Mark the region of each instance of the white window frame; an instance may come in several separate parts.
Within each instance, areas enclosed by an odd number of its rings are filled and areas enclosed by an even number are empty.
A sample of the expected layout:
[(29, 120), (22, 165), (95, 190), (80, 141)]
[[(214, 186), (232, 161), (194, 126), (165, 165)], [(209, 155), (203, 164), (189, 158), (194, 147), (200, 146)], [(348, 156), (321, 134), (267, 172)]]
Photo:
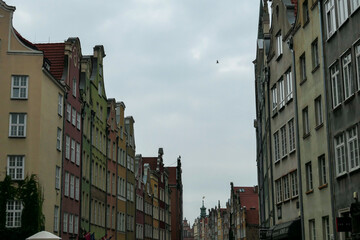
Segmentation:
[(282, 179), (284, 188), (284, 200), (286, 200), (290, 199), (290, 192), (289, 179), (289, 175), (285, 175)]
[(327, 176), (327, 171), (326, 164), (325, 155), (323, 155), (318, 158), (318, 164), (319, 180), (319, 186), (321, 186), (327, 184), (328, 181)]
[[(356, 68), (357, 84), (357, 90), (360, 91), (360, 44), (359, 44), (355, 46), (355, 52)], [(357, 0), (359, 3), (360, 5), (360, 0)]]
[(348, 8), (347, 0), (337, 0), (338, 17), (339, 25), (340, 26), (345, 22), (349, 15)]
[(80, 180), (77, 176), (75, 179), (75, 200), (79, 201), (80, 193)]
[(340, 134), (334, 138), (334, 143), (335, 149), (334, 153), (335, 153), (336, 166), (336, 170), (337, 176), (340, 176), (346, 173), (346, 162), (345, 155), (346, 155), (345, 151), (345, 147), (344, 134)]
[(279, 89), (279, 107), (280, 109), (285, 106), (285, 94), (284, 79), (282, 78), (278, 81)]
[(321, 96), (320, 96), (315, 99), (315, 118), (316, 126), (321, 126), (319, 125), (323, 124), (323, 117), (322, 104), (322, 100)]
[(310, 221), (309, 219), (309, 232), (310, 240), (316, 240), (316, 230), (315, 219), (311, 219)]
[(57, 134), (56, 149), (60, 151), (61, 151), (62, 135), (62, 130), (61, 128), (57, 128)]
[(66, 108), (67, 106), (67, 114), (66, 118), (68, 122), (71, 122), (71, 112), (72, 108), (70, 104), (68, 102)]
[(292, 192), (291, 190), (292, 198), (299, 196), (298, 195), (298, 188), (297, 175), (297, 171), (294, 171), (290, 173), (291, 180), (291, 184)]
[[(11, 88), (11, 99), (28, 99), (28, 76), (24, 75), (12, 75)], [(14, 89), (18, 89), (18, 96), (15, 96)], [(21, 91), (25, 91), (25, 96), (21, 96)], [(15, 80), (19, 81), (18, 82), (18, 85), (15, 85)], [(22, 81), (25, 80), (25, 85), (22, 84)]]
[(66, 159), (70, 159), (70, 142), (71, 140), (69, 136), (67, 134), (66, 137), (66, 142), (65, 157)]
[(81, 158), (80, 153), (80, 149), (81, 151), (80, 147), (80, 143), (76, 142), (76, 160), (75, 161), (77, 166), (81, 165), (80, 164), (80, 156)]
[(72, 125), (75, 126), (76, 126), (76, 117), (77, 113), (75, 108), (72, 108)]
[(54, 206), (54, 232), (58, 232), (59, 230), (59, 206)]
[(76, 149), (75, 151), (76, 145), (76, 143), (74, 139), (71, 139), (71, 162), (74, 162), (75, 164), (76, 152), (75, 153)]
[[(26, 137), (26, 132), (27, 118), (27, 114), (25, 113), (10, 113), (9, 118), (9, 137)], [(23, 116), (23, 123), (21, 122), (20, 121), (20, 116)], [(13, 122), (14, 118), (16, 118), (14, 124)], [(15, 131), (12, 131), (12, 128), (15, 128)], [(22, 130), (19, 129), (23, 128), (22, 129)]]
[(338, 63), (337, 63), (331, 67), (330, 70), (331, 79), (332, 91), (332, 98), (333, 108), (335, 108), (340, 105), (342, 100), (341, 95), (341, 84), (339, 76), (340, 76)]
[(71, 174), (70, 177), (70, 198), (74, 199), (75, 185), (75, 176)]
[(25, 164), (25, 156), (23, 155), (8, 155), (7, 160), (7, 175), (9, 175), (10, 176), (12, 180), (24, 180)]
[(286, 130), (286, 125), (282, 126), (284, 127), (281, 127), (280, 131), (281, 139), (281, 147), (282, 157), (286, 156), (287, 154), (287, 140), (286, 133), (287, 135)]
[(61, 168), (58, 166), (56, 166), (55, 173), (55, 189), (56, 189), (60, 190), (61, 182), (60, 183), (61, 179)]
[(70, 177), (69, 172), (65, 172), (65, 177), (64, 186), (65, 184), (64, 189), (64, 194), (65, 196), (69, 196), (69, 187)]
[(313, 163), (309, 162), (305, 164), (306, 172), (306, 190), (309, 191), (313, 190), (314, 189), (313, 186), (315, 185), (313, 185), (312, 168), (312, 164)]
[(77, 115), (77, 119), (76, 126), (78, 130), (81, 130), (81, 116), (78, 112)]
[(63, 116), (63, 95), (59, 93), (58, 96), (58, 115)]
[(281, 203), (282, 201), (282, 182), (280, 178), (279, 180), (277, 180), (275, 181), (276, 187), (276, 203)]
[(304, 52), (300, 57), (299, 59), (300, 65), (300, 73), (301, 77), (300, 79), (301, 81), (305, 81), (307, 79), (306, 64), (306, 56)]
[(343, 75), (344, 93), (345, 100), (349, 98), (354, 94), (353, 89), (353, 77), (352, 70), (351, 57), (351, 53), (348, 53), (347, 55), (342, 58), (342, 65)]
[(285, 73), (287, 89), (287, 94), (286, 99), (287, 103), (289, 101), (293, 98), (293, 89), (292, 74), (291, 69), (289, 70)]
[(303, 135), (306, 136), (309, 134), (310, 134), (309, 116), (308, 108), (309, 107), (305, 107), (302, 111), (303, 127)]
[(318, 39), (317, 39), (311, 44), (312, 56), (312, 61), (313, 69), (315, 69), (319, 64), (318, 43)]
[(22, 211), (23, 207), (21, 201), (17, 200), (9, 200), (11, 201), (7, 201), (6, 208), (6, 219), (5, 223), (6, 228), (14, 228), (21, 227), (21, 219)]
[(276, 84), (272, 87), (271, 91), (272, 95), (272, 111), (274, 114), (277, 110), (277, 88)]
[(294, 119), (290, 119), (292, 120), (289, 120), (288, 124), (289, 134), (289, 151), (290, 153), (294, 151), (296, 149), (295, 138), (295, 132), (294, 123)]
[(360, 0), (350, 0), (351, 12), (352, 13), (358, 8), (360, 7)]
[(326, 20), (326, 24), (327, 38), (330, 38), (335, 32), (337, 27), (336, 24), (336, 20), (335, 7), (334, 0), (327, 0), (329, 1), (325, 2)]
[(77, 85), (76, 78), (73, 78), (73, 82), (72, 95), (76, 98), (77, 89)]
[(68, 230), (68, 213), (64, 212), (63, 219), (63, 232), (65, 232), (65, 234)]
[(79, 217), (76, 215), (75, 214), (74, 221), (74, 234), (78, 234), (79, 230)]
[(281, 31), (276, 35), (277, 51), (277, 57), (280, 57), (283, 53), (283, 43), (282, 38)]
[(347, 137), (347, 152), (349, 168), (349, 171), (353, 171), (360, 168), (359, 146), (358, 136), (358, 132), (357, 125), (346, 131)]
[(73, 233), (73, 216), (74, 218), (73, 214), (69, 214), (69, 224), (68, 231), (69, 233)]

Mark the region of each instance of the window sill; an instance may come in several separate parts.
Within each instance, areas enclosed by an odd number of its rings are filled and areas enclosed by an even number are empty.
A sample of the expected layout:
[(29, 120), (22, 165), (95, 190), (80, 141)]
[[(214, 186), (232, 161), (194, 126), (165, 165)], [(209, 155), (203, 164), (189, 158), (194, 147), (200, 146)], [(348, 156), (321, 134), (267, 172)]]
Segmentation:
[(337, 106), (333, 107), (333, 112), (338, 111), (340, 109), (341, 109), (342, 104), (340, 102)]
[(312, 73), (312, 74), (316, 72), (320, 67), (320, 64), (318, 64), (313, 68)]
[(328, 183), (327, 183), (325, 184), (324, 184), (318, 187), (319, 190), (321, 190), (328, 187)]
[(310, 18), (308, 18), (305, 23), (304, 23), (302, 27), (304, 28), (309, 24), (310, 20)]
[(279, 109), (279, 112), (283, 111), (285, 108), (285, 103), (282, 103), (282, 104)]
[(291, 155), (295, 153), (296, 151), (296, 149), (294, 149), (290, 151), (289, 154)]
[(275, 118), (277, 116), (278, 112), (277, 110), (273, 110), (272, 113), (272, 118)]
[(308, 195), (313, 193), (313, 189), (309, 190), (305, 193)]
[(281, 60), (283, 53), (279, 54), (276, 58), (276, 61), (279, 62)]
[(338, 27), (339, 31), (340, 31), (343, 26), (349, 21), (349, 16), (347, 16), (347, 18), (340, 24), (339, 25), (339, 29)]
[(18, 98), (12, 97), (9, 99), (14, 100), (24, 101), (29, 99), (27, 98)]
[(358, 167), (353, 168), (348, 172), (351, 174), (352, 174), (360, 170), (360, 166), (356, 166)]
[(284, 204), (290, 202), (290, 198), (287, 199), (283, 201)]
[(303, 135), (303, 139), (305, 139), (309, 137), (310, 137), (310, 133), (310, 132)]
[(298, 195), (294, 196), (290, 199), (293, 200), (297, 200), (298, 199)]
[(304, 80), (303, 78), (299, 84), (300, 86), (304, 84), (307, 80), (307, 78), (304, 78)]
[[(326, 42), (330, 41), (333, 37), (334, 39), (334, 37), (336, 34), (337, 33), (337, 29), (332, 33), (330, 34), (326, 40)], [(327, 34), (329, 34), (328, 32)]]
[(286, 103), (287, 105), (291, 103), (293, 101), (293, 97), (289, 98), (288, 98)]
[(279, 163), (280, 163), (280, 159), (276, 160), (275, 163), (274, 161), (275, 165)]
[(281, 160), (284, 160), (288, 157), (287, 154), (283, 156), (282, 156)]
[(24, 139), (27, 137), (25, 136), (9, 136), (9, 138), (13, 138)]
[(324, 122), (320, 123), (317, 127), (316, 125), (315, 129), (317, 131), (322, 128), (324, 124), (322, 123)]
[(345, 172), (338, 174), (336, 177), (336, 179), (340, 179), (346, 176), (347, 174), (347, 172)]
[(354, 100), (355, 95), (353, 92), (352, 95), (349, 96), (349, 97), (344, 100), (345, 105), (346, 104), (350, 102), (350, 100), (351, 102), (353, 98)]

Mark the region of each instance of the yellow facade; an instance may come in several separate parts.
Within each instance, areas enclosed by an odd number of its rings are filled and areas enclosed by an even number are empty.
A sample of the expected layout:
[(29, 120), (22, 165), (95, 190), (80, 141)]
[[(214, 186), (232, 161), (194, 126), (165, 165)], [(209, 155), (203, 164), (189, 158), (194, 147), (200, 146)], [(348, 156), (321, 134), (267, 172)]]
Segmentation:
[[(18, 35), (16, 33), (12, 26), (12, 18), (15, 8), (7, 6), (4, 2), (0, 1), (0, 47), (0, 80), (2, 87), (0, 88), (1, 104), (0, 132), (2, 133), (0, 137), (0, 178), (2, 181), (7, 173), (9, 156), (23, 156), (24, 168), (24, 177), (36, 174), (44, 197), (43, 210), (45, 217), (45, 231), (54, 232), (54, 212), (55, 206), (60, 207), (60, 189), (55, 188), (55, 179), (56, 165), (61, 169), (62, 147), (62, 137), (57, 144), (58, 129), (61, 130), (60, 136), (62, 136), (63, 124), (63, 106), (61, 110), (61, 115), (58, 114), (58, 107), (59, 95), (64, 96), (64, 87), (52, 77), (46, 68), (43, 67), (44, 57), (42, 52), (33, 47)], [(11, 114), (25, 114), (25, 135), (18, 137), (12, 137), (9, 130)], [(22, 99), (17, 99), (12, 96), (12, 80), (14, 76), (21, 76), (27, 79), (27, 96)], [(60, 145), (60, 149), (56, 148)]]

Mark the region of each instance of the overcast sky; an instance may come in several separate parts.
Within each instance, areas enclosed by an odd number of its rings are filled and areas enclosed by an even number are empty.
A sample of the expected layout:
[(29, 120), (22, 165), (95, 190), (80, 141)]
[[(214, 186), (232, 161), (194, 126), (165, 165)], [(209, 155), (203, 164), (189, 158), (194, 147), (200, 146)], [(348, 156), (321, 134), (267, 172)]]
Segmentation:
[(253, 120), (255, 116), (253, 61), (255, 57), (259, 1), (247, 0), (121, 0), (92, 1), (86, 0), (5, 0), (7, 4), (17, 7), (13, 19), (14, 27), (29, 41), (37, 43), (62, 42), (69, 37), (80, 37), (83, 55), (92, 54), (94, 45), (103, 45), (105, 49), (104, 70), (106, 96), (124, 102), (126, 106), (126, 115), (135, 117), (135, 136), (137, 153), (146, 156), (157, 156), (158, 148), (163, 147), (165, 164), (175, 166), (177, 157), (181, 154), (183, 175), (184, 203), (184, 215), (192, 224), (195, 218), (199, 216), (202, 198), (205, 195), (205, 205), (208, 209), (214, 207), (220, 199), (223, 208), (230, 195), (230, 184), (231, 180), (237, 186), (253, 186), (257, 184), (256, 167), (255, 131), (253, 127)]

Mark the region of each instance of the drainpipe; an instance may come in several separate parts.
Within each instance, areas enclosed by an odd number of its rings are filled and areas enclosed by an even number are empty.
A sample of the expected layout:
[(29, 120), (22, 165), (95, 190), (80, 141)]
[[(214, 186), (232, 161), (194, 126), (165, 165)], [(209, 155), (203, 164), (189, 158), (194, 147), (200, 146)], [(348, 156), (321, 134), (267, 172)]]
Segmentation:
[(90, 120), (91, 118), (90, 125), (90, 168), (89, 185), (89, 220), (89, 231), (91, 234), (91, 219), (92, 215), (91, 213), (92, 193), (91, 195), (92, 181), (93, 180), (92, 178), (93, 174), (92, 173), (93, 170), (92, 165), (92, 159), (93, 159), (92, 155), (93, 155), (92, 151), (93, 133), (93, 125), (95, 113), (93, 110), (90, 110), (91, 114)]
[(294, 94), (295, 112), (295, 116), (296, 138), (296, 152), (298, 168), (298, 176), (299, 182), (298, 186), (299, 196), (300, 207), (301, 225), (301, 236), (302, 240), (305, 240), (304, 219), (303, 205), (302, 184), (301, 164), (300, 147), (299, 126), (298, 104), (297, 91), (296, 77), (295, 58), (295, 52), (293, 48), (293, 36), (291, 36), (288, 43), (292, 54), (292, 58), (293, 78)]
[(265, 67), (265, 79), (267, 87), (267, 103), (268, 113), (269, 115), (266, 121), (268, 122), (268, 130), (267, 132), (271, 134), (265, 138), (270, 141), (269, 142), (269, 146), (270, 166), (271, 186), (272, 198), (272, 224), (274, 227), (275, 223), (275, 210), (274, 189), (273, 184), (274, 186), (273, 176), (273, 172), (272, 145), (271, 127), (270, 118), (271, 111), (270, 106), (270, 77), (269, 68), (267, 67)]
[(324, 94), (325, 106), (325, 120), (326, 128), (327, 148), (328, 164), (329, 168), (330, 190), (331, 199), (330, 197), (331, 204), (332, 218), (332, 225), (333, 235), (335, 240), (337, 239), (336, 230), (335, 215), (336, 217), (335, 210), (335, 202), (334, 187), (333, 166), (331, 163), (330, 156), (330, 140), (329, 117), (329, 111), (327, 106), (329, 102), (327, 92), (328, 94), (328, 87), (326, 79), (325, 63), (324, 48), (323, 34), (322, 9), (322, 1), (318, 1), (319, 14), (320, 28), (321, 52), (322, 68), (321, 68), (323, 75)]
[[(58, 228), (59, 235), (61, 238), (62, 228), (62, 224), (63, 220), (62, 215), (62, 205), (63, 197), (62, 195), (64, 190), (63, 189), (65, 185), (66, 184), (62, 184), (62, 182), (64, 179), (64, 172), (65, 174), (64, 165), (64, 152), (65, 146), (64, 148), (65, 130), (65, 123), (66, 119), (65, 112), (65, 106), (68, 93), (67, 91), (64, 91), (63, 104), (63, 109), (62, 116), (63, 120), (62, 135), (62, 152), (61, 156), (62, 156), (61, 164), (61, 168), (60, 191), (60, 196), (59, 217), (59, 221), (60, 221), (58, 225), (59, 229)], [(58, 190), (56, 190), (57, 192), (58, 194)]]

